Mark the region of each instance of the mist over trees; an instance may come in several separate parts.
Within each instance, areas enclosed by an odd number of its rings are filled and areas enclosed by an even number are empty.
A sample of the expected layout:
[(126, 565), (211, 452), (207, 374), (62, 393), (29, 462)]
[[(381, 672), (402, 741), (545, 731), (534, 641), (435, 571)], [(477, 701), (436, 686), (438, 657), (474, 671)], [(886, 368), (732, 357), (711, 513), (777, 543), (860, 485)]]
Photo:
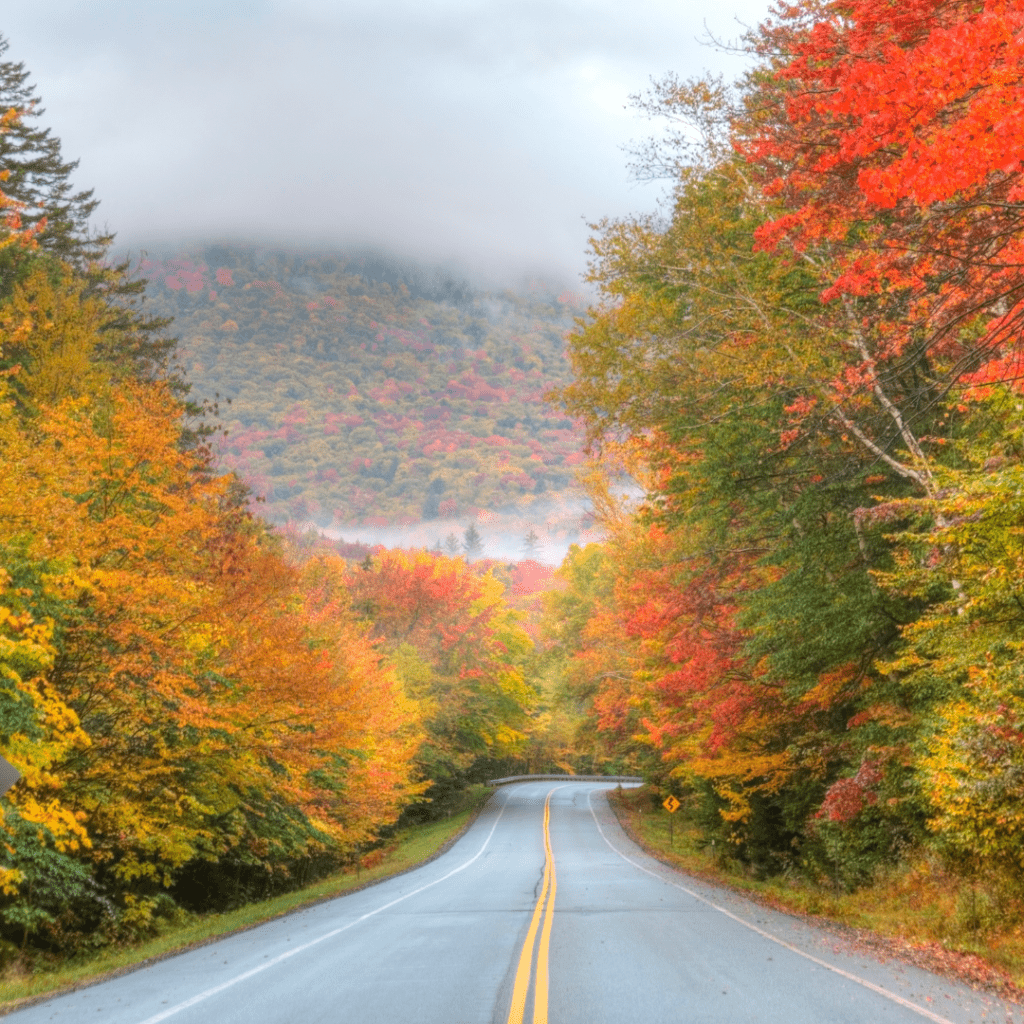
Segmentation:
[(173, 319), (181, 339), (179, 358), (197, 396), (218, 401), (227, 435), (217, 444), (223, 467), (236, 471), (264, 501), (259, 514), (276, 522), (309, 521), (341, 530), (473, 517), (482, 509), (525, 513), (532, 502), (579, 504), (583, 497), (574, 477), (583, 460), (581, 438), (572, 420), (542, 399), (549, 386), (568, 382), (564, 335), (582, 309), (579, 296), (553, 293), (542, 285), (520, 292), (487, 293), (413, 267), (358, 256), (297, 254), (221, 244), (193, 254), (144, 261), (150, 308)]

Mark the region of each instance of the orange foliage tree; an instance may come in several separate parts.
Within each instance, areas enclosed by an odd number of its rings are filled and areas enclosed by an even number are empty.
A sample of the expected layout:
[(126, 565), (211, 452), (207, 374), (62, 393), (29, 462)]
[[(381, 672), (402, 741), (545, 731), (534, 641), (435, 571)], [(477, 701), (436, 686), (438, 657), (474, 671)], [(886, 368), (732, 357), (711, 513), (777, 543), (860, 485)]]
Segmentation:
[(1022, 219), (1024, 200), (1024, 119), (1018, 98), (1024, 78), (1024, 13), (1016, 3), (918, 0), (898, 6), (874, 0), (847, 3), (781, 5), (752, 38), (766, 72), (748, 98), (751, 114), (738, 123), (738, 143), (775, 206), (757, 233), (761, 247), (788, 252), (815, 272), (838, 329), (843, 368), (833, 379), (829, 398), (852, 420), (858, 403), (867, 402), (884, 412), (889, 430), (872, 438), (879, 455), (930, 495), (941, 489), (928, 449), (929, 412), (966, 378), (1019, 380), (1024, 306)]
[(459, 784), (475, 761), (504, 757), (522, 750), (530, 713), (536, 704), (537, 692), (526, 677), (526, 664), (533, 645), (516, 612), (507, 606), (504, 586), (490, 570), (480, 573), (461, 558), (425, 552), (383, 551), (350, 572), (349, 583), (355, 608), (371, 622), (371, 635), (379, 640), (404, 682), (408, 695), (419, 703), (427, 734), (417, 756), (423, 777), (432, 781), (434, 797)]
[[(349, 607), (343, 562), (324, 556), (299, 569), (285, 562), (275, 538), (249, 514), (232, 478), (213, 475), (205, 449), (182, 446), (181, 404), (164, 384), (132, 381), (103, 370), (105, 345), (88, 300), (65, 269), (44, 266), (29, 276), (0, 313), (0, 343), (26, 355), (0, 382), (0, 447), (7, 471), (0, 495), (0, 553), (4, 570), (2, 672), (0, 746), (25, 776), (5, 800), (8, 837), (0, 922), (58, 945), (73, 943), (82, 931), (129, 932), (146, 927), (166, 888), (195, 906), (204, 902), (186, 879), (231, 873), (256, 891), (319, 858), (325, 865), (376, 836), (422, 788), (412, 780), (412, 757), (419, 741), (416, 710)], [(70, 358), (83, 372), (63, 373)]]

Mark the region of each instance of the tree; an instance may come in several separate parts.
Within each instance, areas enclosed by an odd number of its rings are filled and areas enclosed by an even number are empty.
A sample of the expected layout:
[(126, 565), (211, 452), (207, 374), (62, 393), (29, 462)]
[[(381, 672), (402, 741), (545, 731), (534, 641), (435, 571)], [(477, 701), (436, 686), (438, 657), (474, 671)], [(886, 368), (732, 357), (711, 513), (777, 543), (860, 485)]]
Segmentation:
[(467, 561), (472, 561), (480, 556), (483, 550), (483, 543), (479, 533), (472, 523), (465, 530), (463, 534), (463, 542), (462, 546), (466, 556)]
[(94, 395), (102, 392), (107, 376), (97, 353), (102, 343), (99, 331), (106, 317), (106, 305), (94, 296), (85, 298), (85, 282), (62, 267), (52, 273), (38, 265), (14, 289), (7, 303), (0, 305), (0, 336), (3, 346), (0, 363), (15, 369), (10, 379), (11, 394), (17, 397), (24, 413), (38, 413), (43, 406), (54, 406), (69, 398)]
[[(569, 340), (577, 380), (561, 392), (570, 412), (584, 420), (594, 449), (638, 470), (648, 497), (631, 524), (614, 528), (614, 600), (588, 626), (619, 659), (601, 667), (590, 711), (591, 724), (656, 781), (685, 780), (707, 802), (740, 854), (768, 867), (800, 846), (807, 864), (816, 862), (821, 842), (810, 823), (835, 784), (876, 761), (891, 792), (906, 780), (900, 745), (908, 739), (898, 688), (874, 662), (893, 653), (916, 606), (901, 595), (880, 592), (871, 573), (892, 566), (885, 518), (868, 514), (875, 501), (930, 491), (951, 425), (945, 409), (933, 409), (905, 433), (893, 432), (910, 393), (898, 377), (875, 390), (851, 369), (847, 350), (859, 357), (842, 310), (820, 303), (821, 277), (831, 266), (826, 252), (815, 262), (757, 247), (758, 231), (777, 209), (751, 184), (751, 168), (732, 151), (735, 108), (714, 84), (672, 80), (660, 85), (654, 107), (706, 133), (703, 149), (662, 161), (676, 177), (671, 219), (667, 223), (641, 218), (598, 225), (592, 274), (606, 300)], [(896, 819), (872, 832), (873, 857), (884, 857), (921, 824), (920, 806), (905, 800)], [(930, 427), (937, 458), (917, 459), (922, 426)], [(851, 830), (848, 853), (862, 857)]]
[(528, 559), (532, 558), (538, 551), (540, 544), (540, 538), (532, 526), (524, 538), (522, 549), (525, 557)]
[(625, 635), (615, 603), (615, 571), (610, 553), (604, 546), (591, 543), (582, 548), (572, 544), (555, 576), (562, 585), (547, 592), (540, 634), (546, 643), (545, 663), (554, 680), (554, 700), (568, 707), (577, 721), (574, 738), (574, 752), (595, 770), (611, 768), (631, 771), (651, 765), (643, 745), (635, 742), (643, 710), (632, 702), (632, 685), (637, 664), (634, 650)]
[[(27, 227), (37, 227), (36, 240), (42, 250), (83, 272), (105, 256), (113, 240), (113, 234), (94, 234), (88, 222), (100, 203), (91, 190), (75, 192), (71, 180), (79, 161), (66, 162), (62, 157), (60, 140), (51, 134), (51, 130), (37, 125), (36, 121), (44, 112), (29, 80), (29, 73), (22, 62), (0, 59), (0, 111), (15, 110), (18, 115), (0, 137), (0, 168), (7, 173), (4, 186), (6, 194), (21, 206), (21, 217)], [(0, 289), (7, 292), (11, 284), (8, 265)], [(9, 42), (0, 34), (0, 58), (9, 50)]]
[(0, 376), (0, 453), (7, 471), (0, 499), (0, 745), (24, 774), (5, 799), (5, 842), (0, 848), (0, 931), (71, 947), (100, 926), (121, 938), (147, 926), (159, 893), (168, 889), (190, 906), (208, 905), (210, 894), (187, 880), (233, 868), (234, 885), (261, 892), (317, 859), (327, 868), (378, 834), (423, 787), (410, 777), (419, 737), (413, 706), (350, 608), (341, 559), (318, 558), (300, 569), (286, 562), (273, 535), (247, 513), (236, 479), (214, 475), (208, 453), (180, 445), (181, 404), (163, 383), (68, 375), (68, 358), (85, 361), (100, 341), (95, 300), (70, 272), (55, 285), (36, 267), (0, 310), (0, 337), (20, 351), (17, 373)]
[(881, 459), (927, 494), (936, 492), (928, 449), (932, 410), (967, 377), (1018, 379), (1024, 311), (1024, 277), (1021, 273), (1024, 122), (1017, 99), (1022, 81), (1021, 10), (998, 0), (977, 5), (930, 0), (899, 8), (873, 0), (782, 7), (752, 38), (762, 58), (762, 74), (751, 81), (750, 116), (739, 127), (739, 143), (768, 195), (782, 206), (758, 231), (759, 245), (816, 268), (824, 301), (847, 325), (838, 338), (848, 357), (845, 378), (830, 384), (831, 398), (842, 415), (867, 397), (889, 417), (887, 433), (864, 436)]
[(528, 716), (537, 697), (525, 674), (525, 664), (533, 644), (504, 599), (504, 586), (489, 572), (479, 575), (461, 558), (438, 556), (425, 552), (384, 551), (374, 557), (366, 568), (352, 573), (349, 582), (354, 604), (372, 625), (371, 635), (378, 638), (403, 682), (409, 697), (418, 702), (426, 735), (417, 755), (422, 777), (433, 782), (432, 797), (462, 786), (468, 767), (478, 758), (501, 757), (519, 752), (524, 742)]
[(988, 443), (963, 445), (964, 469), (948, 475), (946, 493), (935, 502), (907, 499), (898, 505), (899, 521), (887, 507), (878, 511), (903, 525), (896, 535), (897, 563), (877, 579), (891, 593), (928, 601), (921, 615), (903, 627), (901, 646), (882, 667), (914, 698), (919, 755), (915, 765), (915, 778), (928, 802), (929, 825), (955, 866), (969, 871), (1019, 872), (1022, 819), (1019, 812), (1024, 745), (1019, 654), (1024, 650), (1024, 620), (1018, 587), (1024, 567), (1019, 541), (1024, 471), (1016, 397), (1006, 385), (993, 388), (979, 413), (991, 428), (998, 423), (1003, 454), (993, 457)]
[[(79, 162), (63, 160), (60, 140), (36, 121), (44, 113), (23, 63), (0, 59), (0, 113), (5, 114), (0, 133), (0, 167), (5, 195), (17, 208), (18, 225), (7, 224), (6, 232), (31, 232), (33, 246), (4, 247), (0, 252), (0, 302), (9, 296), (20, 279), (40, 260), (51, 261), (51, 273), (61, 274), (58, 264), (64, 264), (82, 276), (86, 290), (104, 301), (104, 315), (100, 329), (103, 338), (97, 352), (122, 371), (138, 376), (167, 375), (175, 340), (161, 335), (171, 320), (146, 314), (141, 304), (146, 281), (132, 277), (128, 260), (114, 266), (104, 263), (115, 235), (108, 232), (94, 232), (89, 223), (99, 204), (92, 190), (75, 191), (71, 178)], [(7, 52), (10, 43), (0, 34), (0, 58)], [(188, 391), (183, 382), (172, 374), (173, 383), (179, 391)]]

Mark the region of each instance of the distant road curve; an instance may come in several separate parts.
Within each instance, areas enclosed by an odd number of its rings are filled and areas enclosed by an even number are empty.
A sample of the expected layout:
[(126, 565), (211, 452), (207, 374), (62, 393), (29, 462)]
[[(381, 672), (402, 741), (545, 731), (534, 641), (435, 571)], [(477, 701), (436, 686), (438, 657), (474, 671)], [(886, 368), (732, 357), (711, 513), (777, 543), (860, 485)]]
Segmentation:
[(614, 782), (560, 778), (502, 785), (466, 834), (444, 855), (420, 869), (78, 992), (49, 1000), (9, 1015), (18, 1024), (97, 1021), (113, 1024), (319, 1024), (793, 1024), (1024, 1023), (1021, 1008), (901, 963), (880, 961), (837, 935), (666, 868), (640, 851), (621, 831), (605, 799)]
[(605, 782), (619, 784), (630, 784), (639, 785), (643, 783), (643, 778), (638, 776), (575, 775), (559, 774), (532, 774), (530, 775), (520, 775), (488, 780), (486, 784), (493, 787), (519, 782), (534, 781), (591, 782)]

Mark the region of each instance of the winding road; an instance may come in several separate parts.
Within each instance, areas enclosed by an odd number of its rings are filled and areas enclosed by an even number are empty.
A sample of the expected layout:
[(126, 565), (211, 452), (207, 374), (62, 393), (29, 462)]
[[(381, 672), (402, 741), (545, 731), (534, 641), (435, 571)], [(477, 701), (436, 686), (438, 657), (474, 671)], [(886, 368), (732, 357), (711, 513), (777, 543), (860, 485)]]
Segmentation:
[(1024, 1024), (1022, 1008), (898, 962), (881, 962), (832, 933), (671, 870), (643, 854), (620, 830), (605, 800), (606, 783), (544, 781), (513, 784), (497, 791), (472, 827), (444, 856), (412, 872), (71, 994), (55, 997), (8, 1015), (12, 1024), (94, 1021), (115, 1024), (335, 1024), (754, 1024), (894, 1024), (990, 1022)]

